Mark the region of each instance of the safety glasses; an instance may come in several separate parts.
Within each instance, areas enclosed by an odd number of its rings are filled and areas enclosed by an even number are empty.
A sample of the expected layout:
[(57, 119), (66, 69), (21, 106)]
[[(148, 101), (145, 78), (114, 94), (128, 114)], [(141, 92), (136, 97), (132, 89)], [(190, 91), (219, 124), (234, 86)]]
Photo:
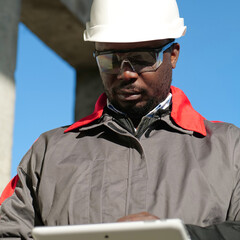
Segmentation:
[(139, 74), (145, 72), (152, 72), (157, 70), (161, 64), (163, 60), (163, 53), (175, 43), (173, 41), (160, 48), (151, 48), (122, 50), (100, 51), (95, 50), (94, 55), (96, 59), (100, 72), (110, 74), (118, 74), (124, 66), (124, 64), (128, 64), (133, 70)]

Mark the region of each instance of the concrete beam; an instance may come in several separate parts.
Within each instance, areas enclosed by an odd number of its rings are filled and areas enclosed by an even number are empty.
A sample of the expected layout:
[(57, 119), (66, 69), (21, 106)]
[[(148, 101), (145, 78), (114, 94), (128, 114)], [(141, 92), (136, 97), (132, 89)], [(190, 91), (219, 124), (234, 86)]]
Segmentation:
[(92, 0), (50, 0), (22, 0), (22, 4), (21, 21), (48, 46), (72, 66), (77, 69), (92, 68), (96, 68), (96, 64), (92, 54), (94, 47), (93, 43), (85, 42), (83, 40), (83, 32), (85, 28), (85, 21), (87, 21), (89, 17), (89, 13)]

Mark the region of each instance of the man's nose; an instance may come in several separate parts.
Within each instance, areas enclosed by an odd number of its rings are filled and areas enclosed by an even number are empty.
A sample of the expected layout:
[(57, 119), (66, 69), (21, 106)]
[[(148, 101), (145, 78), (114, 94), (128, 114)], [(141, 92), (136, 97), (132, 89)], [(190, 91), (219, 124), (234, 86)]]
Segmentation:
[(118, 79), (127, 79), (125, 80), (136, 79), (138, 77), (138, 73), (137, 73), (129, 60), (123, 60), (121, 64), (120, 71), (118, 75)]

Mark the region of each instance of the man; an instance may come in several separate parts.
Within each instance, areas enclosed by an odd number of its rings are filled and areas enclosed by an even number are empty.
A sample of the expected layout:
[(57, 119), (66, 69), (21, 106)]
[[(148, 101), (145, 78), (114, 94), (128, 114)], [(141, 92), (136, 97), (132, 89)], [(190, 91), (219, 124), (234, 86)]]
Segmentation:
[[(19, 166), (16, 187), (12, 195), (2, 202), (0, 214), (0, 237), (31, 239), (31, 229), (37, 225), (55, 225), (78, 224), (174, 218), (179, 218), (184, 221), (192, 239), (223, 239), (234, 240), (240, 238), (240, 130), (231, 124), (209, 122), (193, 109), (185, 94), (179, 89), (171, 86), (172, 72), (178, 60), (180, 47), (174, 40), (184, 35), (186, 29), (179, 15), (175, 0), (122, 1), (116, 0), (95, 0), (92, 7), (91, 20), (85, 32), (85, 40), (95, 42), (96, 49), (95, 54), (106, 94), (101, 95), (96, 104), (94, 113), (70, 126), (55, 129), (41, 135), (25, 156)], [(150, 27), (158, 21), (158, 28)]]

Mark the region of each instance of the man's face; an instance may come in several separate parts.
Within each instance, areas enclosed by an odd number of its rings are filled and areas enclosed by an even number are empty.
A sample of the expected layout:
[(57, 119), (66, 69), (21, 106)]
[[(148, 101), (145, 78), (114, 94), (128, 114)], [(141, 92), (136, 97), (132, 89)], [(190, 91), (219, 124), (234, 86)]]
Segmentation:
[[(175, 66), (177, 61), (179, 50), (179, 45), (175, 44), (170, 49), (165, 51), (163, 55), (163, 62), (157, 70), (152, 72), (144, 72), (139, 74), (133, 70), (131, 66), (127, 63), (124, 63), (119, 73), (112, 74), (100, 72), (106, 94), (111, 103), (119, 110), (127, 114), (131, 118), (140, 118), (145, 115), (167, 97), (170, 91), (172, 76), (172, 70)], [(144, 48), (158, 48), (167, 44), (170, 40), (157, 40), (159, 41), (154, 41), (134, 43), (96, 43), (96, 50), (100, 51), (133, 49)]]

